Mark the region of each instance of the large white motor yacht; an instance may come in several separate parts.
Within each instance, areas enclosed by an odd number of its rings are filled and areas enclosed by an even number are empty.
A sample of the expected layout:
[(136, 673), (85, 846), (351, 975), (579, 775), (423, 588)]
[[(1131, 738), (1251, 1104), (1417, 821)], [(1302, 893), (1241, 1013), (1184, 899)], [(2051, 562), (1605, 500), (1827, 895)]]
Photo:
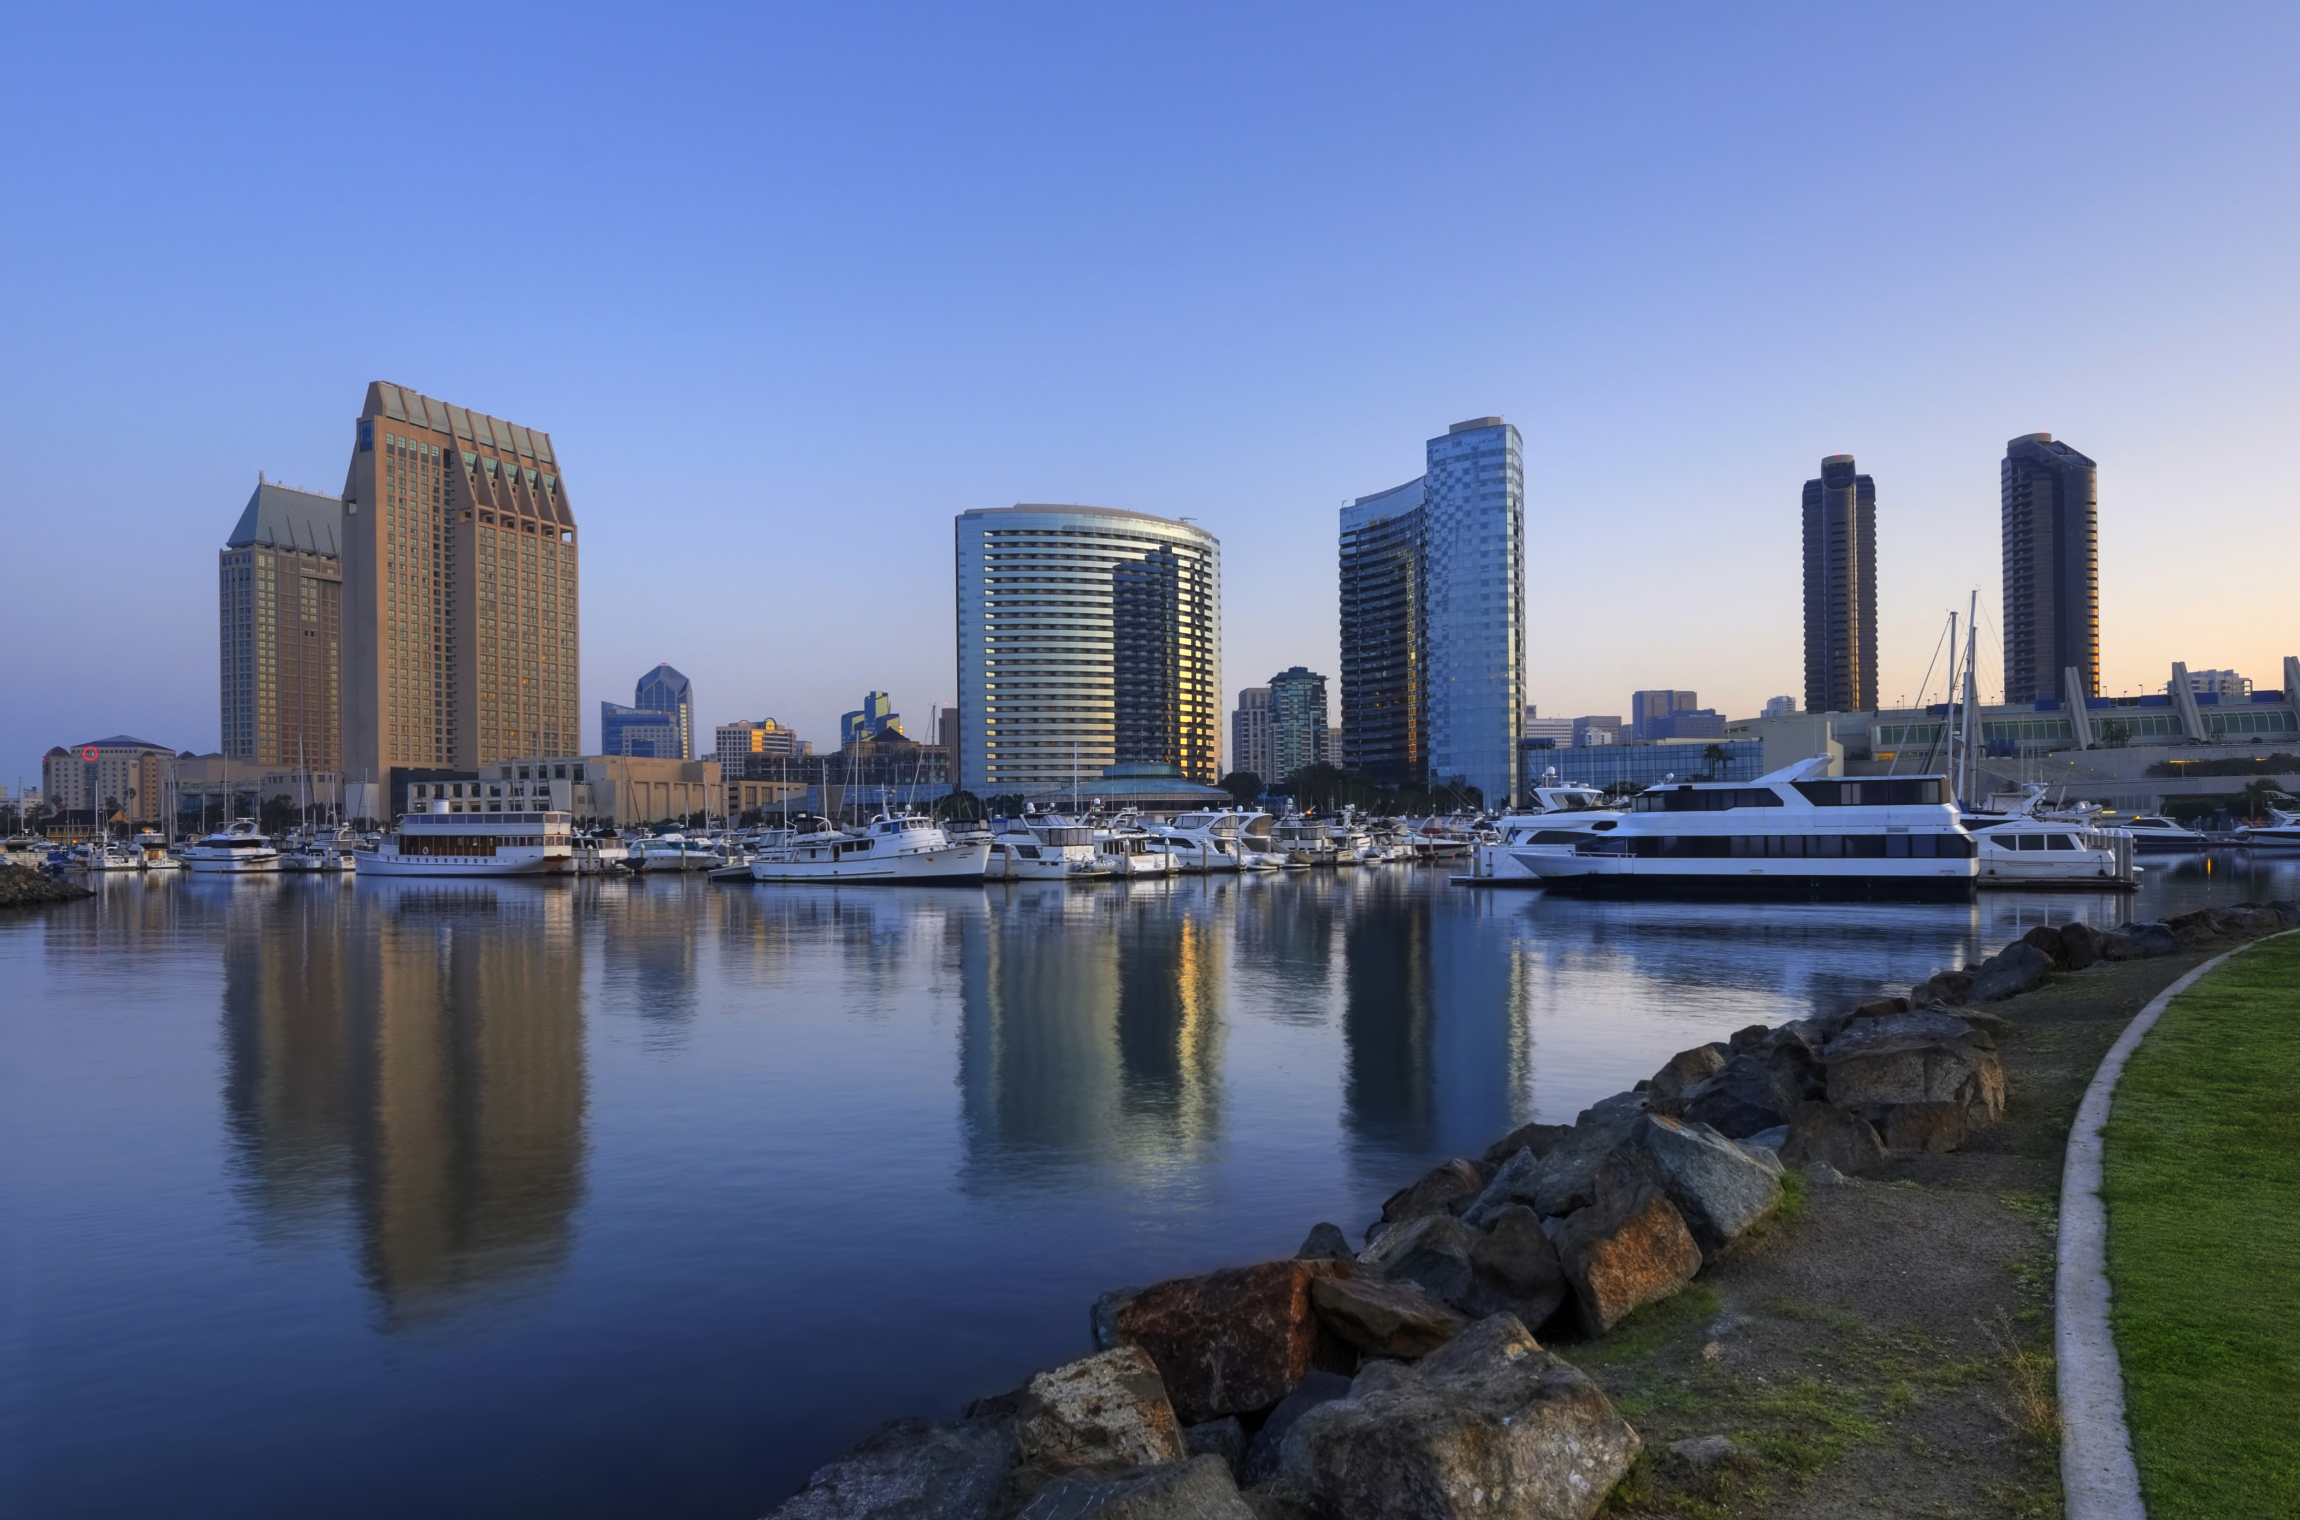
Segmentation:
[(991, 834), (986, 874), (993, 879), (1091, 881), (1111, 874), (1097, 859), (1093, 828), (1087, 825), (1034, 817)]
[(1234, 872), (1240, 869), (1239, 836), (1244, 816), (1232, 810), (1183, 813), (1157, 829), (1175, 866), (1185, 873), (1198, 874)]
[(1163, 847), (1164, 841), (1132, 821), (1120, 821), (1111, 827), (1093, 830), (1098, 865), (1110, 875), (1123, 878), (1165, 877), (1173, 873), (1173, 859)]
[(929, 818), (915, 816), (878, 818), (860, 836), (825, 827), (761, 849), (750, 866), (754, 881), (775, 883), (836, 882), (895, 884), (960, 884), (984, 880), (991, 848), (989, 837), (977, 835), (958, 843)]
[(2069, 816), (2048, 816), (2043, 809), (2044, 787), (2032, 783), (2005, 808), (1989, 813), (1963, 812), (1960, 819), (1976, 841), (1979, 885), (1987, 887), (2054, 887), (2087, 886), (2121, 890), (2136, 887), (2139, 874), (2131, 832), (2097, 826), (2092, 811)]
[(2138, 850), (2152, 853), (2201, 851), (2209, 847), (2210, 842), (2203, 833), (2162, 816), (2141, 814), (2125, 818), (2103, 818), (2103, 822), (2131, 833)]
[(571, 815), (565, 812), (499, 812), (451, 811), (461, 805), (440, 798), (430, 803), (430, 811), (403, 815), (396, 830), (385, 832), (375, 844), (356, 850), (356, 871), (362, 876), (513, 876), (572, 874), (573, 862)]
[(202, 837), (186, 848), (184, 856), (186, 867), (196, 873), (247, 874), (276, 872), (281, 855), (271, 840), (259, 830), (255, 820), (241, 819), (228, 824), (223, 830)]
[(1541, 881), (1520, 857), (1522, 852), (1533, 846), (1577, 844), (1584, 835), (1616, 829), (1627, 815), (1623, 810), (1608, 806), (1603, 793), (1595, 788), (1566, 784), (1550, 784), (1534, 787), (1534, 808), (1505, 815), (1496, 824), (1494, 838), (1476, 845), (1469, 882), (1487, 885), (1517, 884), (1541, 886)]
[(1531, 844), (1516, 853), (1529, 872), (1551, 890), (1599, 895), (1873, 901), (1969, 901), (1977, 875), (1974, 840), (1961, 826), (1942, 777), (1831, 778), (1828, 757), (1815, 757), (1748, 782), (1662, 784), (1636, 796), (1614, 829), (1576, 834), (1570, 842)]

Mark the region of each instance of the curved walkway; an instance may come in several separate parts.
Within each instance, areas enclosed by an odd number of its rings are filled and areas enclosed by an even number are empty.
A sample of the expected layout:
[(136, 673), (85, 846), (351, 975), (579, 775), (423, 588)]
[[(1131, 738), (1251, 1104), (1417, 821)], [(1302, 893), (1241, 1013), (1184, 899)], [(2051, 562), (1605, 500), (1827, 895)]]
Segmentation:
[(2125, 1417), (2121, 1371), (2109, 1326), (2110, 1291), (2105, 1273), (2106, 1215), (2100, 1193), (2103, 1177), (2103, 1135), (2116, 1085), (2126, 1062), (2175, 997), (2229, 958), (2279, 935), (2269, 935), (2210, 959), (2176, 980), (2139, 1012), (2104, 1057), (2078, 1109), (2067, 1145), (2062, 1186), (2056, 1286), (2056, 1345), (2062, 1425), (2062, 1474), (2068, 1520), (2146, 1520)]

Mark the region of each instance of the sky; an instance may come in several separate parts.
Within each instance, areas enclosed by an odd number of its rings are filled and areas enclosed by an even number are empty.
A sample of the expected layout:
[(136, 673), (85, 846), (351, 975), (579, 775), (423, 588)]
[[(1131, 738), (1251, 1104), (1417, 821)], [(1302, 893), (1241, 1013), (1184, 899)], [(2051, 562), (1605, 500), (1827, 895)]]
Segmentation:
[(1, 600), (0, 782), (35, 781), (44, 749), (120, 732), (203, 752), (218, 743), (215, 557), (258, 477), (339, 492), (367, 383), (382, 379), (551, 432), (581, 529), (584, 732), (658, 660), (693, 678), (702, 724), (774, 715), (826, 748), (866, 688), (888, 689), (913, 730), (955, 694), (951, 517), (971, 507), (1074, 501), (1194, 518), (1223, 541), (1224, 695), (1298, 662), (1336, 675), (1336, 509), (1420, 473), (1424, 441), (1460, 419), (1501, 414), (1525, 436), (1531, 698), (1547, 716), (1621, 712), (1632, 688), (1687, 688), (1734, 716), (1802, 687), (1799, 492), (1825, 454), (1850, 452), (1877, 481), (1882, 697), (1915, 698), (1951, 609), (1980, 593), (1984, 687), (1998, 668), (1998, 464), (2008, 438), (2047, 430), (2099, 461), (2104, 687), (2160, 690), (2174, 659), (2275, 683), (2300, 642), (2300, 474), (2285, 466), (2300, 410), (2300, 283), (2294, 280), (2300, 8), (2229, 5), (424, 7), (40, 7), (16, 14), (0, 64), (0, 519), (12, 567)]

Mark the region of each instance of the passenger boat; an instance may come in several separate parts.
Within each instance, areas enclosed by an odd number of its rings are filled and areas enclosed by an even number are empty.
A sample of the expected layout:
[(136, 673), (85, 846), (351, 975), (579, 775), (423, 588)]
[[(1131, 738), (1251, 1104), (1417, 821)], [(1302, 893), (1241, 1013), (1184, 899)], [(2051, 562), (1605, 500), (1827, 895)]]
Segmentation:
[(1465, 880), (1479, 884), (1541, 884), (1520, 854), (1536, 846), (1577, 844), (1584, 836), (1614, 830), (1628, 816), (1623, 810), (1608, 806), (1603, 793), (1595, 788), (1568, 784), (1536, 785), (1533, 809), (1504, 815), (1496, 825), (1493, 838), (1477, 845), (1472, 854), (1472, 872)]
[(1165, 849), (1176, 869), (1189, 874), (1236, 872), (1240, 869), (1239, 836), (1243, 816), (1234, 810), (1184, 813), (1154, 831), (1165, 840)]
[(281, 853), (252, 819), (239, 819), (228, 824), (224, 829), (200, 838), (187, 847), (184, 856), (186, 867), (194, 873), (247, 874), (276, 872)]
[(858, 836), (826, 825), (761, 849), (751, 865), (753, 880), (772, 883), (849, 882), (860, 884), (962, 884), (984, 880), (991, 847), (988, 837), (974, 836), (964, 843), (956, 842), (929, 818), (882, 816)]
[(427, 812), (403, 814), (395, 831), (384, 833), (373, 847), (363, 845), (355, 852), (356, 870), (362, 876), (435, 876), (488, 877), (573, 874), (572, 814), (564, 812), (503, 812), (449, 811), (458, 804), (437, 798)]
[(2288, 812), (2271, 808), (2268, 812), (2271, 821), (2265, 825), (2244, 825), (2235, 830), (2244, 845), (2248, 848), (2278, 850), (2300, 850), (2300, 812)]
[(1577, 834), (1570, 842), (1529, 845), (1515, 853), (1538, 883), (1549, 890), (1595, 895), (1869, 901), (1970, 901), (1976, 879), (1975, 840), (1962, 828), (1942, 777), (1841, 778), (1828, 776), (1828, 759), (1818, 756), (1748, 782), (1700, 782), (1657, 785), (1634, 797), (1614, 828)]

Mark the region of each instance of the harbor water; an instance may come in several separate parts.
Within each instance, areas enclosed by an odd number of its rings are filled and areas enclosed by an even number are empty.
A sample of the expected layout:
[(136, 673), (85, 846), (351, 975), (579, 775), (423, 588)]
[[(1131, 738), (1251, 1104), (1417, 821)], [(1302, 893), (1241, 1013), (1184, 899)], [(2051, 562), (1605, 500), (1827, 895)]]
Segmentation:
[(1979, 957), (2038, 922), (2153, 917), (2208, 903), (2300, 896), (2300, 864), (2231, 857), (2154, 859), (2134, 897), (1989, 893), (1970, 906), (1607, 904), (1453, 887), (1441, 872), (1398, 868), (1107, 885), (848, 890), (712, 884), (698, 877), (541, 883), (172, 876), (100, 879), (94, 901), (0, 918), (0, 1512), (35, 1517), (754, 1517), (887, 1416), (940, 1417), (1087, 1347), (1087, 1305), (1103, 1289), (1291, 1252), (1321, 1218), (1357, 1232), (1401, 1182), (1528, 1119), (1565, 1120), (1693, 1043), (1849, 1001)]

